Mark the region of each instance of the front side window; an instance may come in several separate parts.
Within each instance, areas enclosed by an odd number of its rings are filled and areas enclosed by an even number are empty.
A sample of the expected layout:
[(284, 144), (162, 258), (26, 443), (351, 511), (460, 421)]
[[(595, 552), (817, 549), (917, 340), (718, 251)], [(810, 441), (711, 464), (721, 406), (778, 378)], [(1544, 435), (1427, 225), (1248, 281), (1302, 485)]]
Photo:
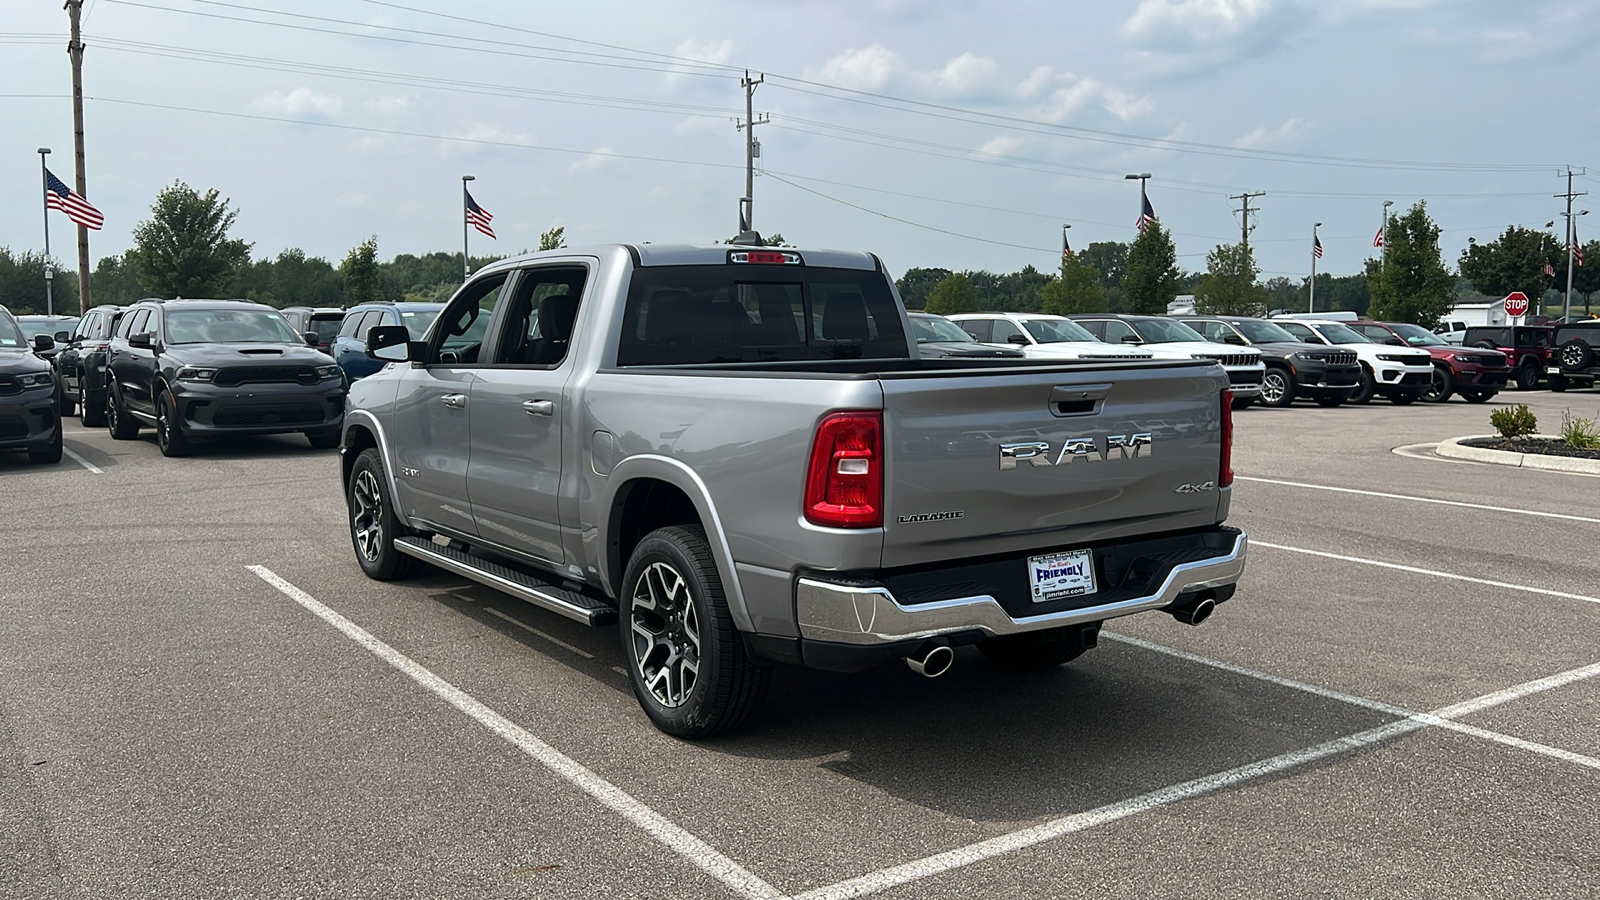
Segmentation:
[(1091, 331), (1071, 320), (1061, 319), (1029, 319), (1023, 321), (1023, 326), (1036, 342), (1043, 344), (1065, 342), (1095, 342), (1098, 338)]
[(1437, 346), (1447, 346), (1449, 343), (1428, 330), (1413, 324), (1402, 323), (1391, 326), (1392, 332), (1399, 335), (1409, 345), (1418, 347)]
[(943, 318), (928, 316), (912, 316), (910, 320), (917, 343), (952, 342), (959, 342), (963, 343), (971, 341), (971, 336), (955, 323)]
[(618, 366), (713, 364), (717, 363), (845, 359), (905, 359), (910, 356), (899, 309), (881, 273), (844, 269), (729, 264), (723, 265), (646, 267), (634, 271), (625, 308), (617, 359)]
[(1202, 342), (1206, 340), (1197, 332), (1184, 323), (1173, 320), (1155, 319), (1143, 319), (1138, 321), (1135, 330), (1144, 341), (1152, 343)]
[(166, 317), (165, 342), (171, 344), (200, 343), (299, 343), (303, 341), (278, 311), (263, 309), (187, 309), (168, 311)]
[(1293, 342), (1298, 338), (1279, 326), (1269, 322), (1242, 320), (1234, 323), (1234, 327), (1252, 343)]
[(1337, 323), (1328, 323), (1317, 326), (1317, 330), (1327, 342), (1337, 345), (1343, 345), (1369, 343), (1378, 343), (1362, 335), (1347, 326)]
[(1314, 343), (1326, 343), (1308, 326), (1293, 322), (1282, 322), (1280, 327), (1299, 341)]
[(440, 316), (442, 326), (432, 334), (427, 360), (429, 364), (455, 365), (477, 365), (491, 316), (509, 276), (505, 273), (499, 273), (475, 281), (463, 287), (447, 305)]
[(1103, 339), (1110, 343), (1137, 343), (1142, 342), (1139, 334), (1128, 323), (1118, 320), (1107, 320), (1105, 324), (1105, 335)]
[(1010, 320), (1004, 319), (996, 319), (994, 323), (992, 343), (1012, 343), (1013, 336), (1023, 336), (1022, 329)]

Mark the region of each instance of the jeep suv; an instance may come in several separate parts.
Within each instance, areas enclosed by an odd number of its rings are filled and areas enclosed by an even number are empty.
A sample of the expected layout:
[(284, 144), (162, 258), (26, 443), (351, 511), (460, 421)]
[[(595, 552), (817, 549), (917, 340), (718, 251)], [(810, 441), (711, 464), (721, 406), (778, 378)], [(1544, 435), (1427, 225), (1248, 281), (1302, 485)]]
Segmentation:
[(1512, 371), (1511, 380), (1519, 390), (1531, 390), (1537, 387), (1550, 361), (1555, 328), (1547, 325), (1520, 325), (1516, 326), (1473, 326), (1464, 331), (1462, 346), (1497, 350), (1506, 356)]
[(1560, 325), (1556, 328), (1553, 339), (1555, 345), (1546, 369), (1550, 390), (1559, 392), (1571, 387), (1592, 387), (1600, 373), (1600, 320)]
[(109, 350), (106, 422), (113, 439), (133, 440), (143, 425), (153, 426), (164, 456), (187, 456), (195, 439), (234, 434), (305, 433), (314, 448), (338, 446), (346, 386), (342, 373), (329, 356), (308, 346), (276, 309), (260, 304), (236, 300), (144, 300), (125, 311)]
[(1226, 344), (1252, 347), (1260, 352), (1265, 366), (1260, 397), (1262, 404), (1271, 407), (1289, 407), (1299, 397), (1310, 399), (1325, 407), (1336, 407), (1344, 403), (1359, 386), (1362, 371), (1354, 352), (1340, 348), (1311, 347), (1273, 322), (1257, 318), (1237, 316), (1179, 316), (1179, 320), (1209, 340)]
[(31, 461), (38, 463), (59, 463), (63, 452), (63, 439), (59, 416), (59, 388), (51, 365), (41, 354), (54, 349), (54, 338), (48, 334), (40, 334), (29, 342), (17, 321), (5, 307), (0, 306), (0, 449), (26, 451)]
[(1430, 386), (1420, 398), (1428, 402), (1444, 402), (1457, 393), (1470, 403), (1486, 402), (1504, 387), (1510, 372), (1505, 355), (1494, 349), (1472, 348), (1448, 343), (1441, 337), (1417, 325), (1360, 320), (1348, 323), (1352, 329), (1378, 343), (1393, 346), (1410, 346), (1427, 351), (1432, 358), (1434, 369)]
[(1260, 351), (1249, 347), (1225, 347), (1208, 340), (1183, 323), (1168, 317), (1095, 313), (1072, 315), (1071, 319), (1098, 339), (1117, 345), (1134, 345), (1150, 351), (1159, 359), (1210, 359), (1221, 365), (1228, 374), (1234, 409), (1246, 408), (1259, 397), (1265, 371)]
[(1274, 319), (1275, 323), (1308, 344), (1342, 347), (1356, 354), (1362, 370), (1359, 387), (1350, 397), (1349, 402), (1360, 405), (1370, 402), (1374, 395), (1382, 396), (1397, 405), (1409, 404), (1419, 399), (1431, 383), (1433, 372), (1431, 356), (1422, 350), (1380, 344), (1347, 326), (1352, 320), (1341, 321), (1282, 317)]

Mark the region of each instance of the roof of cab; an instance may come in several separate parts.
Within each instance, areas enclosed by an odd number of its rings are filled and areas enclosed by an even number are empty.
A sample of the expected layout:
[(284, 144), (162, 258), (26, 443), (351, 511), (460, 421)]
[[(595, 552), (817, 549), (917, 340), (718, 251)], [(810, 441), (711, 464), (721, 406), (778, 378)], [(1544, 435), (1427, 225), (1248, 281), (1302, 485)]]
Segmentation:
[(798, 253), (806, 267), (840, 268), (873, 271), (882, 268), (877, 256), (868, 252), (784, 247), (764, 247), (724, 244), (702, 245), (674, 244), (598, 244), (531, 253), (500, 260), (486, 267), (483, 271), (499, 270), (534, 261), (581, 257), (607, 258), (619, 254), (628, 254), (640, 267), (727, 264), (729, 252), (746, 251), (778, 251)]

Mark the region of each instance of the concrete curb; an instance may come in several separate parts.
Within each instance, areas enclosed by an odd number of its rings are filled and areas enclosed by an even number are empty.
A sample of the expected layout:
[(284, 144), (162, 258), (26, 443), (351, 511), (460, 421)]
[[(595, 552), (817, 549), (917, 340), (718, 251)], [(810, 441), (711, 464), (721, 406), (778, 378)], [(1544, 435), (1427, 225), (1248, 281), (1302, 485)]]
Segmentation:
[[(1435, 452), (1442, 457), (1494, 464), (1535, 469), (1600, 475), (1600, 459), (1588, 459), (1506, 451), (1464, 446), (1461, 442), (1471, 440), (1496, 437), (1496, 435), (1469, 435), (1446, 440), (1439, 443)], [(1532, 435), (1541, 438), (1556, 438), (1551, 435)]]

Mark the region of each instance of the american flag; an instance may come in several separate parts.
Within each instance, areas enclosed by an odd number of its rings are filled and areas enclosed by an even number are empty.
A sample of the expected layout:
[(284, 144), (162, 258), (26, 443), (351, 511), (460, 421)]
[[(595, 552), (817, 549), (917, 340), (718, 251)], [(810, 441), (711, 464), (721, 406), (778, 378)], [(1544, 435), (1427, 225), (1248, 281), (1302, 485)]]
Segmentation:
[(1543, 272), (1548, 277), (1554, 277), (1556, 273), (1550, 261), (1547, 259), (1544, 263)]
[(1583, 265), (1583, 256), (1582, 247), (1578, 240), (1576, 233), (1574, 228), (1571, 241), (1571, 253), (1574, 265), (1580, 267)]
[(1142, 195), (1142, 212), (1136, 224), (1139, 231), (1144, 232), (1152, 224), (1157, 222), (1152, 206), (1146, 195)]
[(491, 213), (478, 205), (468, 191), (466, 197), (466, 221), (478, 231), (492, 239), (497, 238), (489, 223), (493, 217)]
[(1323, 248), (1320, 242), (1320, 238), (1314, 235), (1314, 240), (1313, 253), (1314, 257), (1319, 259), (1323, 257)]
[(1063, 231), (1063, 244), (1062, 255), (1063, 259), (1070, 258), (1074, 255), (1073, 254), (1068, 241), (1067, 235)]
[(1384, 236), (1384, 227), (1380, 226), (1380, 228), (1375, 235), (1373, 242), (1373, 247), (1382, 247), (1385, 245)]
[(77, 224), (92, 230), (99, 230), (103, 227), (104, 215), (80, 195), (75, 193), (64, 183), (46, 169), (46, 207), (60, 210)]

